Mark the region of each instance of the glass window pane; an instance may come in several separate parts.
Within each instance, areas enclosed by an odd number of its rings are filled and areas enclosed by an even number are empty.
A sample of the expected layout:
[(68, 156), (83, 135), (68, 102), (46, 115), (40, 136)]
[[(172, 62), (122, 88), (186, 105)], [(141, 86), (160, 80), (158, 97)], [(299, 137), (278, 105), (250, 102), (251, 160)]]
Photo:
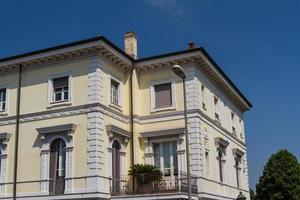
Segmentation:
[(68, 90), (65, 90), (64, 93), (64, 100), (68, 100), (69, 98), (69, 94)]
[(164, 174), (165, 176), (169, 176), (170, 174), (171, 165), (170, 160), (170, 143), (163, 143), (163, 153), (164, 169)]
[(154, 165), (160, 168), (160, 144), (154, 144), (153, 146), (154, 160)]
[(177, 149), (177, 142), (173, 142), (172, 145), (173, 162), (174, 171), (174, 175), (178, 175), (178, 164)]

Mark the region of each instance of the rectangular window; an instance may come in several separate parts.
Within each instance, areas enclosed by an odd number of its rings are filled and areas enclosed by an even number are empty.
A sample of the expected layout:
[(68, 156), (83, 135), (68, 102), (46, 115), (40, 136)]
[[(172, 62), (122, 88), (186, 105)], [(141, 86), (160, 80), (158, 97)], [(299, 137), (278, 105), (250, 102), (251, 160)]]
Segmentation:
[(4, 89), (0, 89), (0, 111), (5, 111), (6, 109), (6, 102), (7, 104), (6, 99), (6, 94), (7, 96), (6, 92), (6, 88), (2, 88)]
[(207, 150), (205, 153), (205, 159), (206, 167), (205, 165), (206, 169), (206, 175), (209, 175), (210, 174), (209, 161), (209, 153)]
[(218, 157), (217, 160), (218, 158), (219, 172), (220, 182), (223, 182), (224, 181), (223, 172), (223, 154), (221, 150), (220, 149), (218, 153)]
[(155, 108), (159, 108), (172, 106), (172, 96), (171, 83), (166, 83), (164, 84), (156, 85), (154, 86), (155, 98)]
[(65, 101), (69, 100), (69, 77), (68, 76), (64, 77), (56, 78), (52, 80), (53, 84), (53, 102)]
[(220, 121), (219, 110), (219, 100), (215, 95), (214, 97), (214, 103), (215, 117), (216, 120)]
[(235, 125), (236, 117), (234, 113), (232, 112), (231, 113), (232, 128), (232, 132), (235, 134), (236, 134), (236, 130)]
[(236, 176), (237, 186), (239, 189), (240, 185), (240, 165), (239, 167), (240, 163), (240, 159), (239, 158), (235, 158), (235, 164)]
[(205, 86), (203, 85), (201, 85), (202, 100), (202, 108), (205, 110), (207, 110), (206, 105), (206, 99), (205, 90)]
[(177, 148), (177, 143), (175, 142), (166, 142), (162, 143), (157, 143), (153, 144), (154, 161), (154, 165), (160, 168), (163, 173), (164, 176), (177, 176), (178, 174), (178, 167)]
[(111, 103), (116, 104), (114, 105), (119, 105), (119, 89), (120, 85), (119, 82), (116, 81), (111, 79)]

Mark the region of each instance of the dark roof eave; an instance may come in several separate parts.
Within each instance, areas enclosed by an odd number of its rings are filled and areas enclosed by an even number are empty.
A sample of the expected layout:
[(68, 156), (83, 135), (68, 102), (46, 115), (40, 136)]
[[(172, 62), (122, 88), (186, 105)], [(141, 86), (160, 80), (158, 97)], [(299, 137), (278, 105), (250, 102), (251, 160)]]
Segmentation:
[(29, 52), (27, 53), (17, 55), (3, 58), (0, 59), (0, 63), (3, 62), (10, 61), (16, 59), (24, 58), (26, 57), (44, 53), (61, 49), (75, 46), (88, 43), (90, 42), (103, 41), (106, 43), (119, 53), (128, 59), (132, 62), (134, 62), (134, 59), (127, 54), (125, 52), (115, 45), (109, 40), (103, 36), (98, 36), (90, 38), (87, 39), (69, 43), (52, 47), (38, 50)]
[(214, 60), (207, 52), (202, 46), (200, 49), (201, 51), (210, 62), (215, 66), (218, 71), (226, 80), (234, 89), (242, 98), (246, 103), (249, 107), (250, 108), (252, 108), (252, 104), (251, 103), (242, 93), (237, 87), (231, 80), (218, 65)]

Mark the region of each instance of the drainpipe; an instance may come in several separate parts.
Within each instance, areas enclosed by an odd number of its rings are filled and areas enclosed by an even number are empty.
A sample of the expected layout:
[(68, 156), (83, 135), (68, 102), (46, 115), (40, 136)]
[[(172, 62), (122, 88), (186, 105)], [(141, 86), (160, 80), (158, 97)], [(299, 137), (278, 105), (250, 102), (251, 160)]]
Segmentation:
[(22, 75), (22, 64), (19, 65), (18, 82), (17, 98), (16, 111), (16, 120), (15, 135), (15, 139), (14, 158), (14, 165), (13, 184), (13, 199), (16, 200), (17, 188), (17, 176), (18, 160), (18, 156), (19, 138), (19, 133), (20, 115), (20, 105), (21, 93)]
[(133, 114), (133, 73), (135, 68), (134, 64), (135, 65), (133, 61), (132, 66), (132, 68), (130, 72), (129, 91), (130, 95), (130, 122), (131, 142), (131, 166), (135, 165), (134, 164), (134, 129)]

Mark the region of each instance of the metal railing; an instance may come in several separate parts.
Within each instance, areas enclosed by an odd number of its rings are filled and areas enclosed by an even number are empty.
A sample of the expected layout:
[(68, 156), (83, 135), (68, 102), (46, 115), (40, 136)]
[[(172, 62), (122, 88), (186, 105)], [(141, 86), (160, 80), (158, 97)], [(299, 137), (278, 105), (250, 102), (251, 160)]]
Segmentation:
[[(188, 193), (187, 180), (187, 174), (181, 171), (178, 175), (174, 176), (160, 177), (156, 175), (150, 174), (140, 174), (133, 176), (122, 176), (119, 178), (112, 178), (110, 182), (111, 194), (113, 196), (136, 195), (146, 194), (163, 193)], [(192, 193), (195, 194), (198, 192), (197, 187), (197, 179), (195, 176), (191, 176), (191, 181)]]

